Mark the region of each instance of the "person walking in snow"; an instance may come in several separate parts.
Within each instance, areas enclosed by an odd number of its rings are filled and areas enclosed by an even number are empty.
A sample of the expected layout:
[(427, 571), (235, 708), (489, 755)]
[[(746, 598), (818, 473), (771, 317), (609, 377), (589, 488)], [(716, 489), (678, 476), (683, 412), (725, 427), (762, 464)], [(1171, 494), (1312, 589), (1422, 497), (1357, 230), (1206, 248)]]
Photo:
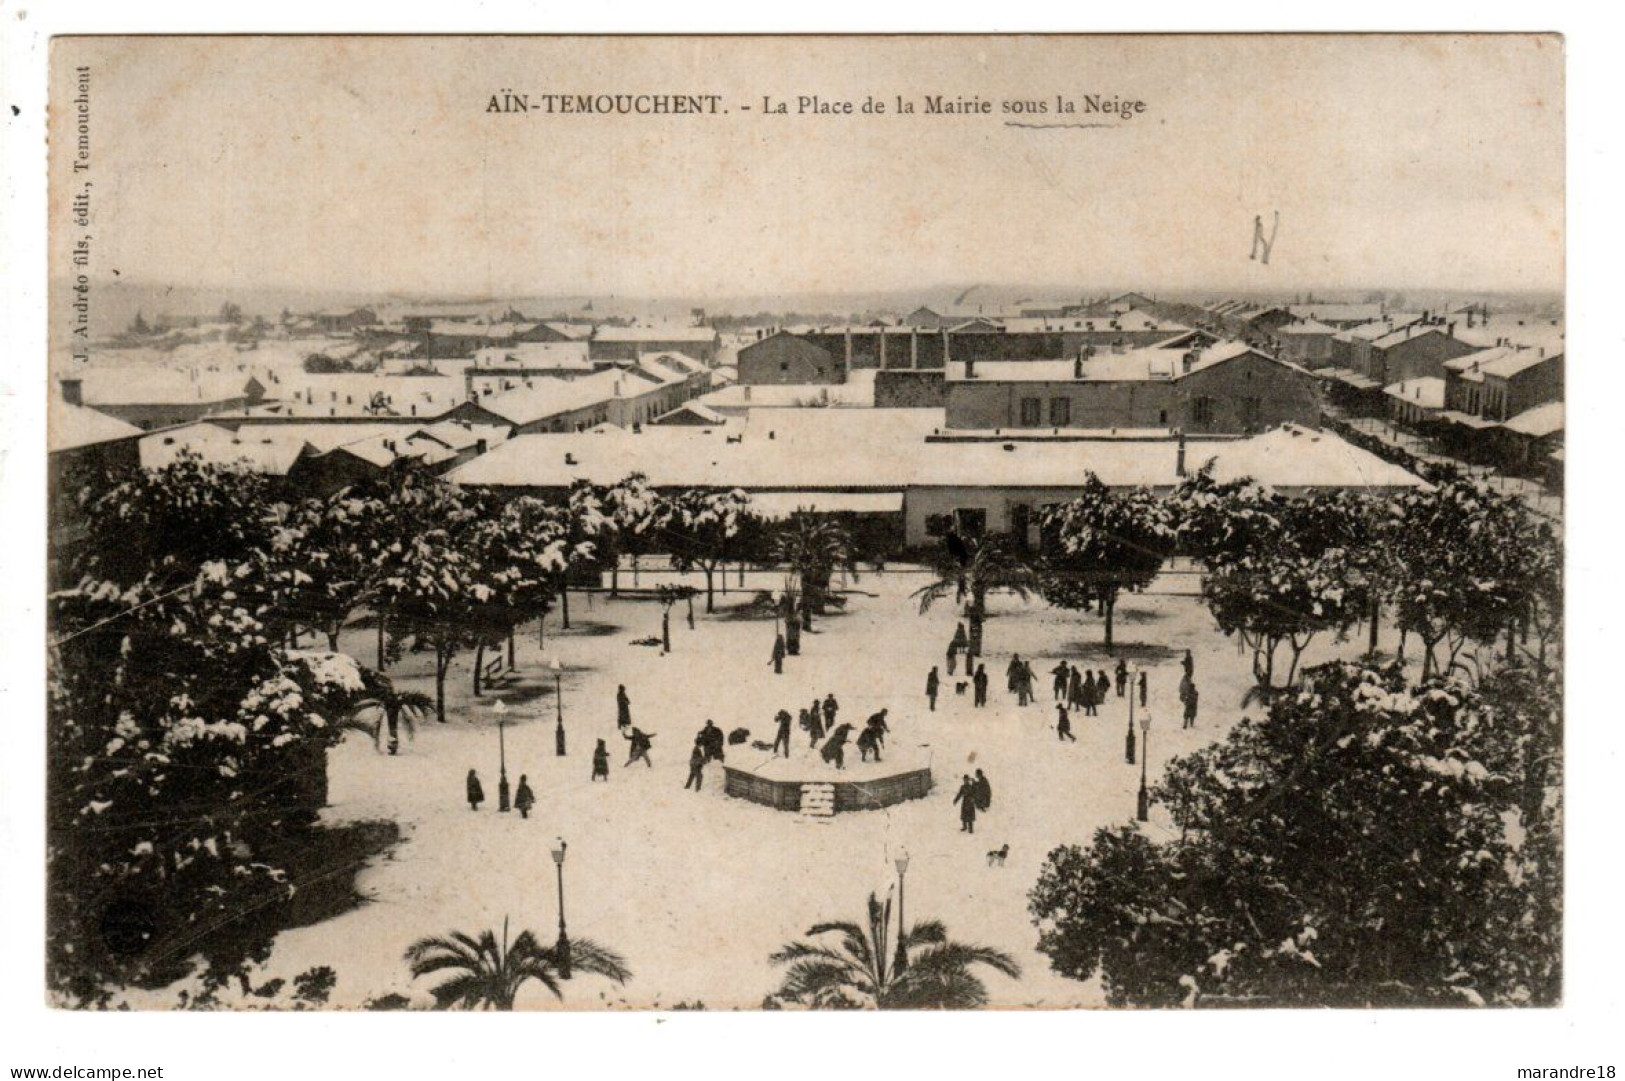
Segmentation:
[(1145, 671), (1141, 670), (1138, 676), (1138, 686), (1139, 704), (1142, 708), (1146, 706), (1147, 702), (1147, 675)]
[[(956, 658), (967, 649), (968, 641), (964, 625), (961, 621), (957, 626), (947, 650), (947, 671), (950, 676), (955, 675)], [(966, 656), (967, 673), (970, 669), (970, 658)]]
[(701, 790), (703, 782), (703, 770), (707, 760), (705, 749), (700, 740), (696, 740), (690, 756), (688, 776), (684, 786), (685, 792), (691, 787), (696, 791)]
[(985, 668), (985, 664), (978, 664), (972, 680), (974, 689), (974, 707), (986, 707), (988, 686), (989, 681)]
[(826, 731), (822, 718), (822, 713), (815, 699), (813, 708), (808, 711), (807, 720), (807, 728), (810, 738), (810, 747), (816, 748), (823, 739)]
[(591, 783), (603, 779), (606, 783), (609, 779), (609, 756), (605, 740), (600, 738), (593, 753)]
[(772, 650), (770, 663), (776, 674), (782, 674), (784, 657), (786, 653), (786, 643), (782, 633), (777, 635)]
[(974, 826), (977, 813), (977, 794), (976, 787), (969, 775), (964, 775), (959, 789), (953, 801), (958, 804), (961, 823), (961, 832), (974, 833)]
[(839, 705), (834, 695), (832, 691), (826, 696), (823, 705), (825, 731), (832, 731), (836, 726), (836, 718), (839, 709)]
[(625, 737), (630, 741), (630, 755), (623, 767), (629, 766), (639, 760), (643, 760), (648, 768), (652, 768), (652, 761), (650, 757), (650, 751), (652, 747), (652, 734), (646, 733), (634, 726), (629, 726), (629, 731)]
[(1019, 654), (1013, 654), (1007, 668), (1007, 691), (1013, 695), (1019, 692), (1020, 681), (1023, 669), (1023, 663)]
[(1099, 690), (1093, 671), (1087, 671), (1081, 691), (1084, 710), (1086, 716), (1096, 716), (1099, 696)]
[(1065, 701), (1069, 688), (1071, 668), (1063, 658), (1051, 671), (1053, 678), (1053, 691), (1054, 697), (1057, 702)]
[(483, 788), (475, 770), (471, 768), (468, 772), (466, 780), (466, 796), (472, 810), (478, 812), (480, 803), (485, 800)]
[(1076, 742), (1075, 738), (1072, 733), (1070, 717), (1065, 703), (1057, 705), (1057, 726), (1058, 740)]
[(514, 807), (520, 812), (522, 819), (528, 819), (528, 812), (535, 805), (536, 799), (533, 791), (528, 784), (527, 776), (522, 774), (519, 781), (514, 800)]
[(618, 686), (617, 695), (617, 724), (619, 729), (624, 729), (631, 724), (630, 701), (625, 686), (623, 684)]
[(1085, 704), (1084, 689), (1081, 666), (1075, 666), (1071, 668), (1069, 679), (1068, 703), (1072, 710), (1082, 710)]
[(790, 757), (791, 728), (793, 719), (788, 711), (782, 709), (776, 714), (777, 732), (772, 749), (773, 756), (777, 757), (782, 745), (784, 758)]
[(1194, 660), (1191, 650), (1187, 648), (1184, 652), (1182, 662), (1185, 678), (1189, 680), (1193, 679), (1194, 673)]
[(1118, 698), (1124, 698), (1128, 681), (1128, 668), (1124, 659), (1120, 658), (1117, 663), (1115, 671), (1116, 680), (1115, 685), (1116, 693)]
[(1199, 692), (1192, 683), (1185, 700), (1184, 709), (1183, 728), (1189, 729), (1194, 727), (1197, 717)]
[(940, 688), (940, 679), (937, 667), (933, 666), (928, 674), (926, 682), (926, 693), (930, 710), (934, 713)]
[(985, 812), (989, 810), (991, 805), (991, 785), (981, 769), (977, 769), (973, 780), (977, 801), (977, 808), (979, 812)]

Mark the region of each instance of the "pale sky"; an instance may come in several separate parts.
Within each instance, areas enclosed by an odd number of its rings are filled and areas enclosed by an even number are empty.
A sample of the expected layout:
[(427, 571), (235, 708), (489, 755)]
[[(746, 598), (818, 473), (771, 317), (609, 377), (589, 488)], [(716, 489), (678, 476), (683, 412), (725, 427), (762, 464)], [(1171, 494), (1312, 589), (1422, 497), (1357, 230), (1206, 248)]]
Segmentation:
[[(54, 122), (72, 124), (73, 66), (90, 64), (95, 275), (195, 285), (441, 293), (689, 296), (908, 289), (948, 283), (1105, 283), (1178, 289), (1283, 289), (1379, 286), (1481, 290), (1562, 289), (1564, 172), (1562, 46), (1554, 37), (1361, 37), (475, 39), (58, 39), (54, 56)], [(696, 117), (487, 115), (487, 98), (505, 88), (524, 93), (720, 93), (728, 115)], [(1054, 115), (1054, 99), (1092, 93), (1145, 100), (1145, 113), (1112, 129), (1006, 127), (1001, 100), (1050, 101), (1046, 122), (1102, 119)], [(762, 116), (762, 95), (791, 100), (805, 93), (860, 103), (870, 93), (889, 105), (880, 117)], [(895, 96), (977, 96), (995, 103), (993, 116), (893, 116)], [(72, 130), (55, 129), (56, 256), (64, 252)], [(1269, 267), (1249, 260), (1253, 220), (1280, 211), (1281, 225)]]

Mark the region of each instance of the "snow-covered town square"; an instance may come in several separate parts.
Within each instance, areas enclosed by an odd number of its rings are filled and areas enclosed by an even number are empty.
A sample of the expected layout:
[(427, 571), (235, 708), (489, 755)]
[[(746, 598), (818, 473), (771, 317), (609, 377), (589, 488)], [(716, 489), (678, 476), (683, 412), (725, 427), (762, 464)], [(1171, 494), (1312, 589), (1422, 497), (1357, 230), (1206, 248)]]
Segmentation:
[[(48, 348), (46, 588), (18, 610), (44, 627), (42, 994), (55, 1011), (526, 1013), (537, 1027), (668, 1023), (667, 1011), (795, 1014), (745, 1024), (836, 1025), (818, 1011), (1100, 1011), (1341, 1010), (1547, 1013), (1564, 1002), (1567, 303), (1563, 283), (1561, 133), (1539, 102), (1561, 100), (1561, 43), (1509, 33), (1424, 48), (1401, 35), (1311, 38), (377, 38), (351, 45), (297, 37), (58, 39), (52, 94), (86, 104), (87, 159), (74, 156), (78, 111), (53, 111), (54, 237), (93, 236), (53, 271), (64, 317)], [(1240, 72), (1293, 110), (1190, 112), (1191, 87)], [(1065, 89), (1106, 68), (1126, 75), (1122, 89)], [(327, 177), (364, 172), (364, 199)], [(545, 89), (491, 71), (546, 72)], [(267, 86), (306, 88), (271, 110)]]

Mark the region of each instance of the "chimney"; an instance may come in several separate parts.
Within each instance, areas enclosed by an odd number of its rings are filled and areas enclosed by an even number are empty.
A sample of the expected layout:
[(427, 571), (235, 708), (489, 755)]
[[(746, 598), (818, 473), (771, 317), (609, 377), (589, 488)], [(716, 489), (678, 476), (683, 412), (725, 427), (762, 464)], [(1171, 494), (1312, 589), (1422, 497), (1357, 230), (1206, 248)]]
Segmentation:
[(78, 378), (60, 379), (61, 394), (64, 401), (71, 405), (78, 406), (83, 405), (82, 386), (82, 380)]
[(1183, 478), (1186, 474), (1186, 442), (1185, 433), (1181, 427), (1176, 430), (1177, 443), (1176, 466), (1176, 476)]
[(746, 403), (751, 401), (752, 388), (750, 384), (745, 384), (743, 388), (743, 399)]
[(967, 380), (975, 378), (975, 361), (973, 356), (965, 362), (965, 377)]
[(844, 333), (844, 370), (849, 381), (853, 357), (853, 340), (850, 326), (846, 326)]
[(1084, 359), (1082, 350), (1080, 350), (1074, 361), (1073, 370), (1073, 379), (1083, 379), (1083, 367)]
[(1447, 324), (1447, 336), (1453, 339), (1456, 326), (1455, 321), (1452, 321)]
[(1196, 351), (1193, 349), (1185, 352), (1182, 358), (1182, 374), (1186, 374), (1190, 373), (1196, 360)]
[[(950, 336), (946, 327), (942, 328), (943, 350), (943, 362), (944, 370), (946, 370), (951, 360), (951, 349)], [(967, 378), (973, 377), (967, 363)]]

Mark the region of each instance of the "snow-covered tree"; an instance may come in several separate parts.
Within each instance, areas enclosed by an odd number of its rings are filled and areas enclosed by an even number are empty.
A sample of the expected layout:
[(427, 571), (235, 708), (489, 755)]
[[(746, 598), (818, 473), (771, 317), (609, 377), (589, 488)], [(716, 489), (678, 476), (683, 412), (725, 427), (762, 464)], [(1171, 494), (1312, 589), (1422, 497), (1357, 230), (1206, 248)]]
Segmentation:
[(1284, 644), (1291, 653), (1285, 683), (1293, 682), (1303, 650), (1321, 632), (1344, 633), (1362, 617), (1376, 617), (1372, 601), (1385, 566), (1373, 540), (1375, 509), (1363, 500), (1340, 493), (1315, 493), (1301, 499), (1285, 499), (1245, 478), (1221, 483), (1212, 478), (1211, 463), (1186, 480), (1169, 499), (1167, 509), (1174, 538), (1181, 549), (1205, 565), (1201, 594), (1223, 633), (1237, 636), (1252, 653), (1254, 676), (1262, 693), (1275, 687), (1277, 655)]
[[(608, 564), (611, 576), (611, 595), (618, 595), (620, 559), (622, 555), (636, 555), (648, 549), (660, 510), (660, 496), (648, 485), (646, 475), (634, 472), (613, 485), (595, 486), (591, 489), (593, 500), (603, 517), (595, 537), (599, 559)], [(578, 498), (573, 488), (572, 499)]]
[(919, 601), (921, 615), (937, 602), (951, 596), (962, 605), (968, 625), (968, 660), (983, 655), (983, 639), (988, 597), (995, 592), (1012, 592), (1025, 601), (1039, 588), (1038, 578), (1026, 554), (1013, 539), (1005, 535), (992, 535), (972, 540), (961, 540), (940, 550), (934, 560), (932, 580), (910, 595)]
[[(1550, 597), (1549, 577), (1560, 568), (1560, 560), (1552, 561), (1549, 528), (1542, 541), (1542, 527), (1523, 503), (1467, 478), (1456, 478), (1426, 490), (1410, 491), (1393, 498), (1381, 538), (1393, 558), (1391, 597), (1400, 627), (1423, 641), (1424, 674), (1452, 670), (1467, 642), (1490, 643), (1528, 616), (1538, 594)], [(1544, 573), (1548, 580), (1544, 588), (1535, 574)]]
[(1109, 1002), (1122, 1005), (1224, 1004), (1293, 1005), (1550, 1004), (1559, 986), (1560, 782), (1556, 770), (1560, 720), (1556, 684), (1523, 672), (1497, 677), (1521, 682), (1486, 698), (1459, 679), (1406, 686), (1398, 666), (1376, 669), (1340, 664), (1311, 669), (1300, 691), (1276, 698), (1266, 718), (1241, 720), (1221, 742), (1173, 762), (1154, 794), (1182, 833), (1163, 842), (1134, 827), (1102, 828), (1088, 847), (1064, 846), (1052, 851), (1029, 899), (1044, 951), (1057, 971), (1077, 979), (1102, 978)]
[(1070, 609), (1098, 609), (1104, 622), (1104, 645), (1112, 647), (1115, 605), (1122, 590), (1143, 590), (1156, 577), (1172, 544), (1162, 503), (1147, 490), (1114, 491), (1089, 472), (1081, 493), (1074, 499), (1047, 509), (1042, 516), (1043, 553), (1039, 570), (1040, 592), (1050, 604)]
[(48, 675), (48, 943), (52, 986), (73, 999), (94, 1001), (106, 983), (170, 976), (200, 952), (211, 964), (233, 965), (257, 944), (241, 915), (286, 901), (295, 886), (275, 856), (307, 832), (326, 796), (325, 750), (338, 737), (337, 710), (362, 685), (358, 668), (342, 654), (287, 651), (266, 581), (272, 523), (259, 477), (183, 458), (167, 468), (135, 475), (99, 500), (76, 559), (77, 584), (50, 597), (51, 648)]
[(696, 489), (679, 491), (661, 500), (654, 527), (656, 544), (668, 553), (675, 568), (684, 572), (696, 568), (703, 572), (706, 580), (706, 612), (714, 612), (714, 575), (719, 566), (740, 554), (751, 514), (749, 495), (740, 489)]
[(410, 635), (435, 650), (436, 720), (445, 723), (445, 680), (456, 655), (489, 640), (491, 628), (486, 618), (496, 591), (482, 576), (480, 523), (483, 519), (479, 496), (433, 481), (413, 487), (413, 498), (401, 520), (408, 527), (392, 541), (378, 587), (379, 603), (400, 635)]
[(855, 569), (850, 535), (840, 524), (826, 516), (796, 512), (772, 534), (774, 555), (787, 564), (798, 579), (802, 605), (803, 627), (811, 627), (811, 616), (824, 614), (833, 575), (838, 568)]
[(381, 566), (398, 533), (390, 490), (380, 485), (356, 485), (323, 498), (307, 499), (277, 508), (272, 548), (271, 587), (278, 595), (278, 603), (289, 620), (325, 634), (331, 651), (339, 648), (339, 634), (356, 611), (374, 600)]

